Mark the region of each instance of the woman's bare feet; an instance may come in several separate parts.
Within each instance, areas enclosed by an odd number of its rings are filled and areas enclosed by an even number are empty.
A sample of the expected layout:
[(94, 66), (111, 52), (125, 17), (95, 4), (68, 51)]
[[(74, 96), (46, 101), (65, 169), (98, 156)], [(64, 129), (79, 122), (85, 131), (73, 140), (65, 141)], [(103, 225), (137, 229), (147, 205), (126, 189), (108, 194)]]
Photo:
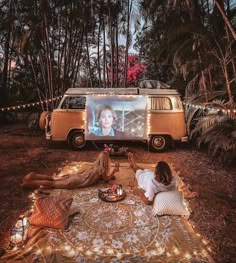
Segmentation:
[(128, 155), (128, 160), (130, 164), (131, 169), (132, 168), (136, 165), (135, 164), (133, 153), (129, 152)]
[(119, 162), (116, 162), (115, 165), (116, 172), (119, 172), (120, 164)]

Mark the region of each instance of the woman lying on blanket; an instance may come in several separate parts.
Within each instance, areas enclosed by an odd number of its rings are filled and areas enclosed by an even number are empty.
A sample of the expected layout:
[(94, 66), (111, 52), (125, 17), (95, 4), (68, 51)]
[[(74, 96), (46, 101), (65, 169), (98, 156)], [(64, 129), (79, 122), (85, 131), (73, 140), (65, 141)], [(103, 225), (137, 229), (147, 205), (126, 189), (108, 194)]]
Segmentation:
[(25, 176), (21, 187), (39, 187), (41, 186), (45, 188), (64, 189), (73, 189), (92, 185), (98, 182), (100, 179), (106, 182), (111, 181), (109, 180), (115, 179), (115, 175), (119, 170), (119, 163), (117, 163), (111, 173), (109, 175), (111, 161), (109, 155), (109, 153), (104, 151), (100, 153), (92, 167), (78, 173), (69, 175), (64, 175), (61, 179), (56, 179), (51, 176), (36, 173), (32, 172)]
[(135, 178), (139, 187), (136, 189), (134, 189), (134, 193), (140, 196), (142, 200), (144, 203), (149, 205), (153, 203), (155, 195), (159, 192), (177, 190), (178, 186), (178, 181), (177, 177), (173, 176), (171, 170), (169, 166), (166, 162), (162, 161), (161, 161), (157, 163), (154, 171), (152, 171), (148, 169), (144, 169), (138, 166), (135, 161), (132, 153), (128, 153), (128, 158), (130, 165), (130, 167), (134, 170), (135, 174)]
[[(154, 203), (153, 202), (156, 194), (160, 192), (165, 192), (169, 191), (178, 190), (178, 188), (182, 187), (177, 177), (172, 175), (172, 172), (170, 167), (166, 162), (162, 161), (158, 162), (155, 167), (154, 172), (148, 169), (144, 169), (138, 166), (135, 161), (133, 154), (129, 152), (128, 154), (128, 158), (130, 165), (130, 167), (134, 170), (135, 174), (135, 180), (139, 188), (134, 189), (133, 193), (139, 195), (144, 203), (149, 205)], [(184, 196), (187, 198), (192, 198), (197, 196), (197, 192), (191, 192), (185, 188), (185, 192)], [(182, 193), (184, 189), (183, 187)]]

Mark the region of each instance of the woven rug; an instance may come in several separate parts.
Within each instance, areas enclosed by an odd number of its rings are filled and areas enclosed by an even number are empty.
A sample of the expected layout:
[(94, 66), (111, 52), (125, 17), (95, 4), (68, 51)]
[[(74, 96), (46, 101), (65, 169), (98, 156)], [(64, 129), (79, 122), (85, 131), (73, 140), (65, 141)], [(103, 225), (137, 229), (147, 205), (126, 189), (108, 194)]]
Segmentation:
[[(144, 205), (139, 197), (129, 192), (128, 187), (128, 181), (133, 178), (133, 173), (127, 164), (121, 164), (120, 171), (117, 177), (117, 182), (123, 183), (127, 192), (126, 198), (121, 201), (113, 203), (104, 202), (98, 198), (98, 189), (106, 187), (108, 185), (101, 184), (91, 187), (73, 190), (55, 190), (51, 191), (51, 195), (62, 195), (66, 197), (73, 197), (72, 211), (77, 213), (72, 217), (69, 227), (66, 231), (57, 230), (50, 228), (44, 228), (30, 227), (29, 232), (29, 239), (24, 247), (16, 251), (8, 251), (5, 256), (1, 258), (2, 262), (109, 262), (187, 262), (213, 262), (208, 252), (209, 247), (203, 241), (193, 230), (187, 219), (177, 216), (170, 216), (154, 217), (152, 214), (152, 206)], [(62, 170), (60, 174), (82, 167), (86, 167), (90, 163), (69, 163)], [(145, 168), (152, 168), (152, 165), (145, 165)]]

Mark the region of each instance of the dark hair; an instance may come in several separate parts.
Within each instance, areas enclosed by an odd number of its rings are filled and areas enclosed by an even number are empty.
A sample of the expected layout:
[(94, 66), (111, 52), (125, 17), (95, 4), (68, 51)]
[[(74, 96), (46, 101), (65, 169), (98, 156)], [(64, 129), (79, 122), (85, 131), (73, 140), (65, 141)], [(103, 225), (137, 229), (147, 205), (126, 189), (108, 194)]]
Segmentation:
[(158, 174), (160, 179), (160, 183), (164, 184), (165, 185), (169, 185), (172, 179), (172, 173), (169, 165), (167, 165), (169, 164), (163, 161), (159, 161), (161, 162), (158, 162), (155, 168), (155, 169)]

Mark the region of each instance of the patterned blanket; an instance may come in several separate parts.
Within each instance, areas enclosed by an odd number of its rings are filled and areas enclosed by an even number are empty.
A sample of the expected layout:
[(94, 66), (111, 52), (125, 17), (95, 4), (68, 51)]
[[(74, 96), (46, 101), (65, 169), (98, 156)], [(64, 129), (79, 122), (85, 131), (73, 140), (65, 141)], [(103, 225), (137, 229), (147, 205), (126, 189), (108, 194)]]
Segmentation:
[[(123, 184), (127, 192), (126, 198), (121, 201), (113, 203), (104, 202), (98, 198), (98, 190), (108, 186), (103, 184), (92, 187), (74, 190), (55, 190), (51, 191), (51, 195), (59, 195), (67, 197), (73, 197), (72, 209), (72, 213), (76, 213), (70, 218), (69, 228), (63, 231), (50, 228), (36, 227), (30, 226), (29, 233), (29, 238), (24, 247), (15, 251), (10, 250), (1, 258), (2, 262), (85, 262), (168, 262), (209, 262), (213, 262), (208, 252), (208, 247), (201, 237), (194, 232), (187, 219), (177, 216), (170, 216), (154, 217), (152, 214), (152, 206), (145, 205), (140, 201), (139, 197), (129, 192), (128, 185), (128, 181), (133, 178), (132, 170), (126, 164), (122, 164), (116, 181)], [(62, 171), (62, 173), (81, 165), (81, 164), (70, 163)], [(145, 168), (153, 168), (147, 164)], [(83, 168), (88, 164), (82, 164)]]

